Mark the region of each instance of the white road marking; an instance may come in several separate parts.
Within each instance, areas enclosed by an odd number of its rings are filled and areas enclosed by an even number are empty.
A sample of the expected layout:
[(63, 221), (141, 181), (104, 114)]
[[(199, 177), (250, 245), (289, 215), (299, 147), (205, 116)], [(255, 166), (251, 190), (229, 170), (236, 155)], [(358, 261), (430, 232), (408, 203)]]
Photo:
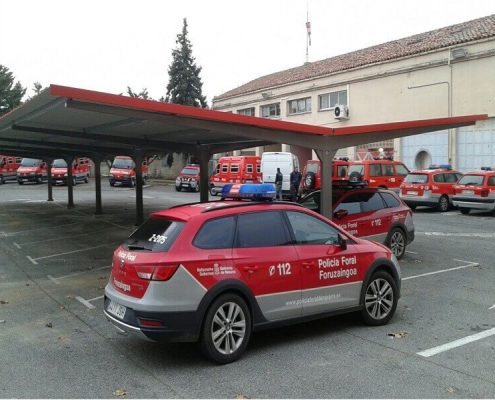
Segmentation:
[(495, 309), (495, 304), (489, 308), (490, 309), (488, 310)]
[(419, 234), (423, 234), (427, 236), (434, 236), (455, 237), (469, 237), (488, 238), (495, 238), (495, 233), (481, 233), (475, 232), (477, 233), (455, 233), (435, 232), (416, 232)]
[(83, 271), (81, 271), (58, 277), (54, 277), (50, 275), (47, 275), (48, 278), (53, 281), (57, 284), (59, 284), (59, 280), (84, 274), (94, 271), (98, 271), (111, 268), (111, 266), (106, 266), (97, 268), (92, 269), (88, 269)]
[(486, 338), (490, 336), (495, 335), (495, 328), (494, 328), (472, 335), (441, 345), (436, 347), (419, 352), (417, 354), (424, 357), (430, 357), (435, 355), (472, 342)]
[[(41, 240), (40, 240), (28, 242), (24, 242), (19, 245), (24, 245), (42, 243), (52, 241), (62, 240), (66, 240), (68, 236), (64, 236), (62, 237)], [(82, 236), (94, 235), (96, 233), (100, 233), (110, 228), (105, 228), (103, 229), (98, 231), (94, 231), (80, 234), (70, 235), (71, 238)]]
[(16, 248), (21, 249), (21, 247), (18, 243), (14, 242), (13, 243)]
[(104, 297), (104, 295), (99, 296), (92, 299), (86, 301), (90, 302), (101, 299), (105, 298)]
[(416, 255), (420, 253), (416, 252), (415, 252), (407, 250), (404, 252), (411, 254), (416, 254)]
[(59, 229), (60, 227), (74, 225), (80, 225), (80, 222), (76, 222), (74, 223), (64, 224), (51, 227), (44, 227), (32, 229), (24, 230), (23, 231), (11, 232), (7, 233), (6, 236), (11, 236), (22, 233), (31, 232), (40, 230), (53, 229)]
[(77, 253), (95, 249), (107, 246), (109, 246), (109, 244), (103, 244), (101, 245), (95, 246), (93, 247), (76, 250), (67, 252), (50, 255), (41, 257), (39, 257), (32, 259), (28, 256), (27, 257), (34, 261), (49, 258), (56, 257), (64, 255)]
[(442, 273), (471, 267), (479, 266), (479, 263), (469, 263), (469, 264), (442, 270), (434, 271), (427, 273), (417, 275), (408, 277), (402, 278), (402, 281), (413, 279), (426, 276)]
[(30, 256), (26, 256), (34, 265), (38, 265), (38, 264), (35, 259), (31, 258)]
[(83, 298), (79, 296), (76, 296), (75, 298), (89, 309), (94, 309), (97, 308)]

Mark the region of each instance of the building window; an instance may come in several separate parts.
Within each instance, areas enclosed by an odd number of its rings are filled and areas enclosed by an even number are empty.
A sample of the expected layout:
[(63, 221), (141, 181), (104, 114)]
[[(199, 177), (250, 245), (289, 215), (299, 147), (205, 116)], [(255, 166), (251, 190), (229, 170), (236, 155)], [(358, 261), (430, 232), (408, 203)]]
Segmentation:
[(347, 91), (345, 90), (343, 91), (333, 92), (319, 95), (319, 110), (326, 110), (330, 109), (334, 107), (338, 104), (343, 105), (347, 105)]
[(274, 104), (270, 104), (261, 106), (261, 116), (266, 118), (267, 117), (279, 117), (280, 115), (280, 103), (272, 103)]
[(251, 116), (255, 116), (255, 108), (253, 107), (249, 107), (251, 108), (248, 108), (237, 110), (237, 113), (241, 115)]
[(309, 97), (307, 98), (299, 99), (288, 101), (288, 115), (298, 114), (300, 113), (311, 112), (311, 98)]

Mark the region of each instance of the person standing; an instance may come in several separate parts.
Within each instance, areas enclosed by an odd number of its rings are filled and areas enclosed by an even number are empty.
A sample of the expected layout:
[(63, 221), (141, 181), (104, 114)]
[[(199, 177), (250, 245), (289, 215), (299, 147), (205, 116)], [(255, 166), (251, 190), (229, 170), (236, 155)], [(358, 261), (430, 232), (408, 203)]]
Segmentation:
[(275, 178), (276, 198), (278, 200), (282, 200), (282, 191), (283, 175), (280, 170), (280, 168), (277, 168), (277, 170)]
[(294, 167), (294, 170), (291, 172), (290, 177), (290, 187), (291, 201), (296, 201), (299, 187), (302, 177), (302, 175), (300, 171), (299, 172), (297, 167)]

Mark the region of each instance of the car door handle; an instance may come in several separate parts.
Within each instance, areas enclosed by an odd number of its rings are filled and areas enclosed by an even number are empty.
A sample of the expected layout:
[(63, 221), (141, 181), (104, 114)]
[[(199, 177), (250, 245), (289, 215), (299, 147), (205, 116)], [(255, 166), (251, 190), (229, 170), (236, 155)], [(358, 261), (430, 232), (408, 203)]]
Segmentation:
[(260, 268), (256, 265), (253, 266), (244, 266), (243, 269), (245, 271), (251, 274), (252, 274)]

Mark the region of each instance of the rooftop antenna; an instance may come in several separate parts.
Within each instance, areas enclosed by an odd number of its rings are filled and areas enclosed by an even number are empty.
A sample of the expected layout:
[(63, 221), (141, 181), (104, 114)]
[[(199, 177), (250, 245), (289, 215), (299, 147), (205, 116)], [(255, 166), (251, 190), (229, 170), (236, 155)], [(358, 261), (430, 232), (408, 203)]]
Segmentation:
[(306, 55), (305, 64), (308, 64), (309, 62), (309, 46), (311, 46), (311, 24), (309, 20), (309, 0), (308, 0), (307, 5), (307, 17), (306, 26), (307, 34), (306, 51)]

